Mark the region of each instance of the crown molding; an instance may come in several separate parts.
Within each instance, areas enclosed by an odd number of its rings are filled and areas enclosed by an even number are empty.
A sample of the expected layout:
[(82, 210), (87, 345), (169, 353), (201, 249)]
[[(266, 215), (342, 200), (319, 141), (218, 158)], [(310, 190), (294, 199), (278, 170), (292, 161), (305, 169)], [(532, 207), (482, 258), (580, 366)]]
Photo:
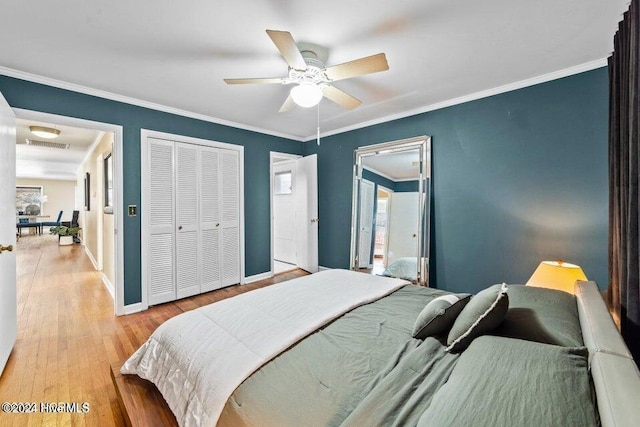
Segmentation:
[[(378, 118), (352, 125), (329, 131), (320, 134), (320, 138), (330, 136), (387, 122), (444, 108), (496, 95), (566, 77), (603, 67), (607, 65), (607, 58), (600, 59), (567, 68), (516, 82), (444, 101)], [(303, 138), (304, 143), (316, 139), (316, 134)]]
[(288, 139), (298, 141), (304, 141), (301, 137), (227, 120), (172, 107), (114, 93), (63, 81), (6, 67), (0, 66), (0, 75), (16, 78), (88, 95), (94, 96), (124, 103), (159, 111), (235, 128)]
[[(257, 127), (175, 108), (105, 91), (46, 77), (9, 68), (0, 66), (0, 74), (24, 80), (107, 99), (186, 117), (245, 130), (302, 142), (308, 142), (317, 138), (316, 133), (306, 137), (302, 137)], [(343, 133), (371, 126), (460, 104), (562, 78), (603, 67), (607, 65), (607, 58), (596, 60), (494, 88), (477, 92), (448, 100), (366, 121), (329, 131), (319, 134), (321, 138)]]

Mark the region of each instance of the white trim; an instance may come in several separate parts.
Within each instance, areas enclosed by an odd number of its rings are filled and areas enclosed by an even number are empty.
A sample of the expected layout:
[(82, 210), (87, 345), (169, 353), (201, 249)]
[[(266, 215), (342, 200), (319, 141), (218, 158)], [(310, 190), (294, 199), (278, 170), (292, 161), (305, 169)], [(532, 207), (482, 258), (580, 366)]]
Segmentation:
[(269, 179), (270, 185), (269, 189), (270, 211), (270, 268), (272, 273), (275, 269), (274, 264), (274, 211), (273, 213), (274, 197), (273, 191), (274, 183), (274, 174), (273, 167), (275, 158), (283, 158), (292, 160), (296, 160), (302, 157), (301, 155), (270, 151), (269, 172)]
[(100, 271), (99, 267), (98, 269), (98, 264), (96, 260), (93, 255), (89, 249), (86, 245), (83, 245), (86, 254), (90, 260), (93, 266), (96, 271)]
[[(181, 116), (264, 134), (304, 142), (312, 141), (318, 137), (315, 133), (306, 137), (302, 137), (218, 118), (171, 107), (117, 94), (17, 70), (0, 66), (0, 74), (50, 86), (112, 100)], [(600, 68), (607, 65), (607, 57), (515, 82), (451, 99), (389, 115), (328, 131), (320, 134), (320, 138), (338, 134), (427, 112), (523, 88)]]
[(146, 241), (149, 231), (146, 206), (148, 203), (145, 189), (149, 187), (148, 177), (145, 171), (147, 167), (147, 142), (148, 138), (199, 145), (230, 150), (238, 152), (239, 170), (239, 239), (240, 261), (240, 285), (246, 284), (245, 271), (245, 232), (244, 195), (244, 146), (233, 144), (168, 133), (145, 129), (141, 129), (140, 136), (140, 144), (141, 160), (140, 164), (141, 176), (141, 199), (137, 214), (140, 215), (141, 229), (141, 296), (140, 311), (148, 310), (149, 304), (146, 268), (149, 255), (147, 249)]
[(124, 306), (123, 306), (120, 314), (118, 315), (127, 315), (136, 313), (140, 312), (144, 310), (141, 303), (134, 303), (136, 304), (132, 304)]
[[(519, 89), (554, 80), (589, 71), (606, 66), (608, 62), (606, 58), (596, 60), (538, 76), (470, 94), (401, 112), (366, 121), (321, 133), (320, 137), (322, 138), (395, 120), (468, 102)], [(317, 136), (314, 134), (302, 139), (305, 142), (315, 140)]]
[(387, 179), (395, 183), (397, 180), (388, 175), (369, 166), (367, 166), (363, 165), (363, 169), (368, 170), (368, 171)]
[(114, 299), (115, 301), (114, 287), (113, 285), (104, 272), (103, 271), (101, 279), (107, 290), (110, 294), (113, 300)]
[(266, 272), (254, 275), (246, 277), (245, 276), (244, 283), (246, 284), (256, 282), (262, 280), (268, 279), (274, 276), (274, 275), (271, 270)]
[(177, 115), (194, 119), (245, 130), (298, 141), (304, 141), (301, 137), (292, 135), (282, 132), (275, 131), (219, 118), (172, 107), (114, 93), (63, 81), (6, 67), (0, 66), (0, 75), (3, 75), (58, 88), (111, 100)]
[(319, 273), (320, 271), (331, 270), (332, 268), (321, 266), (319, 266)]
[[(115, 293), (114, 304), (114, 314), (119, 315), (125, 314), (124, 297), (124, 233), (118, 231), (123, 229), (124, 208), (122, 187), (123, 179), (123, 163), (122, 159), (123, 145), (123, 126), (112, 124), (35, 111), (17, 108), (12, 108), (17, 118), (38, 121), (43, 121), (63, 125), (93, 129), (101, 131), (114, 133), (113, 151), (114, 163), (114, 194), (116, 194), (114, 202), (114, 219), (115, 243), (114, 270), (116, 274), (114, 288)], [(80, 211), (84, 220), (84, 211)], [(0, 67), (0, 75), (4, 68)]]

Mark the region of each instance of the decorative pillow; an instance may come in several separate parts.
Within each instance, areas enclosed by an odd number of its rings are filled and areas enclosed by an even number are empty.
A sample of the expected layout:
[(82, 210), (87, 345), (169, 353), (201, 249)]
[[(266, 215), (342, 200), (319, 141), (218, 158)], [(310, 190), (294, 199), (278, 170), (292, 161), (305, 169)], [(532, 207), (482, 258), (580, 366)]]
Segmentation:
[(579, 347), (584, 345), (578, 313), (576, 297), (565, 292), (547, 288), (517, 285), (511, 285), (508, 290), (509, 302), (509, 307), (506, 317), (501, 325), (490, 334), (494, 335), (569, 347)]
[(451, 326), (471, 298), (470, 294), (463, 293), (461, 294), (451, 294), (438, 297), (429, 302), (419, 314), (414, 325), (412, 336), (419, 339), (423, 339), (429, 336), (437, 335), (449, 330)]
[(494, 285), (480, 292), (472, 298), (459, 315), (449, 333), (447, 341), (448, 345), (445, 351), (456, 353), (464, 350), (475, 338), (488, 332), (494, 329), (501, 324), (507, 313), (509, 305), (509, 301), (507, 293), (507, 285), (503, 283), (502, 285)]

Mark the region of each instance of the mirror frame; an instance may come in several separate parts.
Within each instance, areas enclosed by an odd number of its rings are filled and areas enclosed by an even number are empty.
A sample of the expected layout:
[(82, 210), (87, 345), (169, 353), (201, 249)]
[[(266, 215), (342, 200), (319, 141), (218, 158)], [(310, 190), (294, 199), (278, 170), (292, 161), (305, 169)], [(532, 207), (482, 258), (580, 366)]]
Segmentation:
[(430, 233), (431, 211), (431, 136), (419, 136), (417, 137), (360, 147), (354, 151), (352, 204), (351, 239), (350, 264), (349, 269), (358, 271), (358, 262), (357, 258), (359, 235), (359, 214), (358, 216), (360, 183), (362, 179), (363, 167), (363, 159), (369, 156), (380, 154), (394, 153), (418, 149), (420, 164), (418, 182), (419, 203), (418, 210), (419, 214), (418, 235), (422, 237), (418, 239), (417, 285), (429, 286)]

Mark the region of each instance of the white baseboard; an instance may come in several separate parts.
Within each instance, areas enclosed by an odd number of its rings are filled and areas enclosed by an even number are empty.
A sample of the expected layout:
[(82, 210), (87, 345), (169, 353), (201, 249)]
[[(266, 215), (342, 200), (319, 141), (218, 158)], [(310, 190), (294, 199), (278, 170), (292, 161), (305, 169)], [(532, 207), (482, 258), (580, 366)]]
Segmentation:
[(102, 273), (102, 281), (113, 299), (115, 300), (115, 290), (113, 285), (110, 281), (106, 275), (107, 274)]
[(270, 271), (266, 271), (268, 272), (261, 273), (254, 275), (246, 277), (245, 278), (244, 283), (246, 284), (266, 279), (273, 277), (273, 273)]
[(332, 268), (321, 266), (319, 266), (319, 271), (323, 271), (332, 269)]
[(143, 311), (143, 308), (142, 303), (134, 303), (136, 304), (125, 305), (123, 308), (121, 315), (127, 315), (137, 313)]
[(86, 245), (84, 245), (85, 252), (89, 258), (93, 265), (94, 269), (99, 271), (98, 265), (97, 262), (92, 254)]

